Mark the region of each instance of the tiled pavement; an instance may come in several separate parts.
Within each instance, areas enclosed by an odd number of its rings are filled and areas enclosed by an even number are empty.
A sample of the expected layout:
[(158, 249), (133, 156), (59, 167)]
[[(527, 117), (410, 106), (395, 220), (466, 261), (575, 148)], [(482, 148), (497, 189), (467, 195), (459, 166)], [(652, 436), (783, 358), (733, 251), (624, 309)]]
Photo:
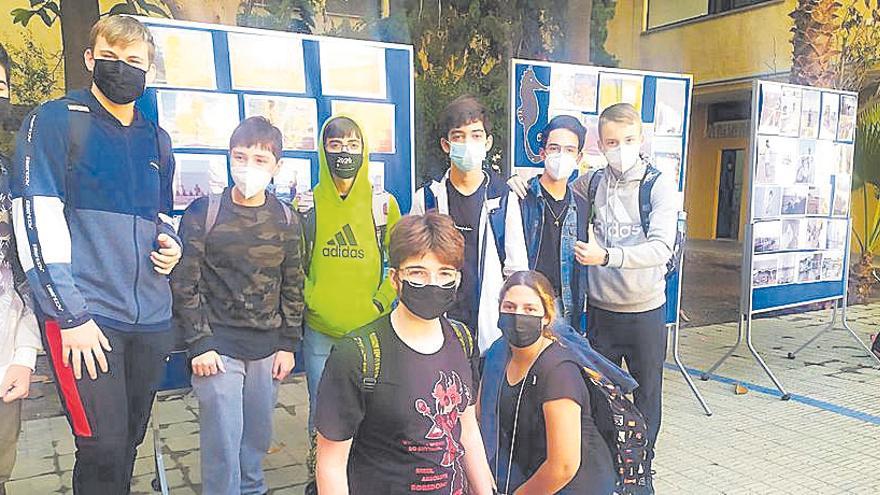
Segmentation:
[[(844, 331), (834, 331), (790, 361), (784, 355), (816, 332), (829, 315), (827, 311), (758, 320), (755, 324), (755, 342), (770, 366), (794, 397), (786, 402), (780, 400), (768, 378), (743, 346), (708, 382), (696, 381), (715, 414), (706, 418), (677, 370), (666, 369), (664, 416), (656, 463), (657, 494), (880, 494), (880, 374)], [(70, 493), (73, 442), (63, 417), (27, 420), (19, 446), (20, 458), (8, 487), (10, 495)], [(307, 410), (305, 384), (299, 377), (282, 386), (275, 416), (276, 441), (266, 460), (266, 475), (274, 494), (301, 494), (305, 476), (305, 430)], [(174, 495), (200, 492), (197, 407), (192, 396), (163, 399), (158, 406), (167, 455), (168, 473)], [(736, 324), (719, 324), (683, 330), (682, 355), (689, 368), (706, 369), (735, 341)], [(880, 327), (880, 303), (849, 310), (853, 328), (866, 339)], [(134, 490), (140, 494), (151, 494), (152, 464), (149, 435), (136, 464)], [(749, 393), (735, 395), (730, 378), (750, 385)]]

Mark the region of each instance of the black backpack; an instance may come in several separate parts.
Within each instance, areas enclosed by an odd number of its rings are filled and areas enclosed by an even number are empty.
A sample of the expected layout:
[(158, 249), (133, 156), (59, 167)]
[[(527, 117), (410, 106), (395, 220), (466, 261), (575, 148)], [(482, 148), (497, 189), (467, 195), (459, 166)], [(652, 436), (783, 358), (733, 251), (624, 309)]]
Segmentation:
[[(641, 227), (647, 238), (650, 227), (650, 214), (652, 210), (651, 195), (654, 186), (661, 173), (654, 165), (648, 164), (639, 186), (639, 210)], [(672, 255), (667, 262), (666, 278), (668, 279), (679, 270), (684, 249), (685, 233), (681, 229), (677, 229), (676, 236), (672, 251)], [(588, 190), (589, 194), (589, 202), (592, 207), (599, 185), (606, 172), (604, 167), (593, 172), (589, 180)]]

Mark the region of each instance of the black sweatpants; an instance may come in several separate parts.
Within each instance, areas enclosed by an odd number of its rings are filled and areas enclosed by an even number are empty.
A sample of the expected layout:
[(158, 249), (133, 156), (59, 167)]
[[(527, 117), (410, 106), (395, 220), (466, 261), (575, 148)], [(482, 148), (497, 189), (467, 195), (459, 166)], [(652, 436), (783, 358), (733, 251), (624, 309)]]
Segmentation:
[(54, 321), (42, 323), (43, 344), (48, 353), (63, 407), (75, 436), (76, 451), (73, 475), (73, 490), (75, 495), (125, 495), (129, 493), (137, 446), (143, 441), (148, 424), (156, 387), (163, 374), (165, 358), (173, 346), (173, 332), (123, 332), (102, 328), (113, 350), (105, 352), (109, 369), (107, 373), (99, 372), (97, 380), (92, 380), (83, 365), (81, 380), (76, 380), (71, 369), (63, 366), (60, 330)]
[(663, 368), (667, 350), (666, 309), (665, 304), (658, 309), (640, 313), (620, 313), (607, 311), (593, 307), (589, 307), (587, 337), (594, 349), (620, 366), (625, 359), (630, 373), (639, 385), (634, 392), (634, 403), (646, 418), (648, 438), (648, 461), (654, 458), (654, 449), (660, 426), (662, 409), (662, 382)]

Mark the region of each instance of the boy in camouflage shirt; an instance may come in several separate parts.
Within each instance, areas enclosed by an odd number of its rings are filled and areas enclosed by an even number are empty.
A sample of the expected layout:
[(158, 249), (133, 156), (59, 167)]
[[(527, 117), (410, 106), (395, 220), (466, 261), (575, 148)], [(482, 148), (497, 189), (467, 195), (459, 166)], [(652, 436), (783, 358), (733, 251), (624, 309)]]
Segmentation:
[(173, 275), (174, 315), (189, 347), (193, 373), (192, 384), (200, 405), (200, 432), (203, 491), (215, 495), (261, 494), (267, 491), (261, 465), (272, 439), (272, 416), (278, 384), (294, 369), (294, 349), (301, 338), (304, 278), (301, 261), (301, 227), (296, 215), (265, 189), (280, 167), (282, 140), (281, 132), (261, 116), (244, 120), (233, 133), (230, 142), (231, 173), (235, 184), (220, 195), (200, 198), (188, 207), (181, 221), (180, 231), (185, 253)]

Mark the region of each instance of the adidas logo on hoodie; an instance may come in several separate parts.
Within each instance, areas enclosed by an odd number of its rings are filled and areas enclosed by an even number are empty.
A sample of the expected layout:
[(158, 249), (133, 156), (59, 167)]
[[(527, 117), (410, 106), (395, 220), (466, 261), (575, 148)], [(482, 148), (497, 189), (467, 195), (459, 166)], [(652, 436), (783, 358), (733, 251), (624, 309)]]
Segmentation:
[(334, 237), (327, 241), (326, 245), (321, 252), (326, 257), (362, 259), (366, 258), (364, 249), (358, 247), (358, 243), (349, 224), (345, 224), (341, 230), (336, 233)]

